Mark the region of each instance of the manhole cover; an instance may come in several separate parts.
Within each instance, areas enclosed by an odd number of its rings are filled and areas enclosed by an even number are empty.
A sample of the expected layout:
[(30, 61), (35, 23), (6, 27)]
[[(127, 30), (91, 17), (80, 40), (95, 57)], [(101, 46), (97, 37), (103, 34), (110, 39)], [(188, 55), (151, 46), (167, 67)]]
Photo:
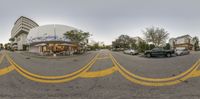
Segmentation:
[(30, 59), (28, 56), (26, 59)]

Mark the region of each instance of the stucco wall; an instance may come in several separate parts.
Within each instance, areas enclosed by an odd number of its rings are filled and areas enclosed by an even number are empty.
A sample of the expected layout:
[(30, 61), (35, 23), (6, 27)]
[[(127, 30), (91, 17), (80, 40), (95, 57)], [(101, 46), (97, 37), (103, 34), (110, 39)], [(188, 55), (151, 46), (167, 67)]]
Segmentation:
[(39, 47), (37, 46), (30, 46), (29, 51), (29, 52), (36, 53), (40, 53)]

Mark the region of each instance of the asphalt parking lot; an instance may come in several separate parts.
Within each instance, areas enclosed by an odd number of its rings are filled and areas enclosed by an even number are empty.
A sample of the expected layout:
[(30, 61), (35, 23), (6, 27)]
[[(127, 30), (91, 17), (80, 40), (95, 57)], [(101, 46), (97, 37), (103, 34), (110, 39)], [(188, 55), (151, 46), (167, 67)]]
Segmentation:
[(120, 52), (113, 52), (106, 50), (100, 50), (102, 51), (88, 52), (87, 54), (73, 57), (69, 58), (49, 59), (32, 57), (24, 55), (19, 53), (13, 52), (1, 52), (0, 67), (0, 98), (3, 99), (48, 99), (95, 99), (163, 99), (175, 99), (179, 98), (184, 99), (199, 99), (200, 89), (199, 85), (200, 81), (199, 76), (200, 76), (199, 67), (200, 52), (193, 52), (189, 55), (166, 58), (146, 58), (141, 55), (133, 56), (124, 54)]

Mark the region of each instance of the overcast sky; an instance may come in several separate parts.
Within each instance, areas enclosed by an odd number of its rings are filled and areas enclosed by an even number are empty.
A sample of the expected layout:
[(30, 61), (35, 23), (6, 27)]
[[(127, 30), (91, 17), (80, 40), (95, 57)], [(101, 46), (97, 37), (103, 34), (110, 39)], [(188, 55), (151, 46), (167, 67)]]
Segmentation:
[(170, 37), (174, 37), (189, 34), (192, 36), (200, 36), (200, 0), (0, 0), (0, 43), (4, 43), (9, 42), (11, 31), (15, 21), (21, 16), (25, 16), (33, 20), (40, 25), (53, 24), (62, 24), (70, 26), (87, 31), (93, 34), (92, 39), (99, 41), (103, 41), (107, 44), (109, 44), (121, 34), (126, 34), (132, 36), (139, 36), (143, 38), (142, 30), (148, 27), (154, 26), (157, 27), (162, 27), (166, 29), (170, 33)]

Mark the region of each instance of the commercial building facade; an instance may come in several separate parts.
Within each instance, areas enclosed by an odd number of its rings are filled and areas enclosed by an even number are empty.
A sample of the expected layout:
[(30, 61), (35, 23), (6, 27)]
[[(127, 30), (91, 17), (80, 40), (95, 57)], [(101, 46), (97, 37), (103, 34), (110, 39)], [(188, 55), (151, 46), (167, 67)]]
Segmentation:
[(64, 34), (68, 31), (74, 30), (81, 31), (77, 29), (69, 26), (63, 25), (59, 25), (55, 24), (40, 26), (35, 22), (27, 17), (22, 16), (14, 23), (14, 27), (12, 28), (10, 41), (11, 43), (10, 44), (11, 50), (17, 50), (22, 51), (27, 50), (30, 52), (42, 54), (60, 54), (58, 53), (70, 54), (75, 52), (79, 49), (81, 49), (79, 46), (74, 43), (71, 42)]
[(14, 23), (13, 29), (12, 27), (10, 42), (11, 40), (11, 46), (13, 50), (27, 50), (27, 41), (26, 43), (27, 36), (30, 30), (31, 29), (35, 27), (38, 27), (39, 25), (37, 23), (30, 19), (26, 17), (22, 16)]
[(64, 34), (68, 31), (74, 30), (78, 30), (75, 28), (63, 25), (57, 25), (53, 24), (51, 25), (46, 25), (38, 27), (31, 29), (27, 37), (27, 43), (29, 46), (29, 51), (34, 53), (45, 54), (55, 54), (53, 53), (60, 54), (69, 54), (74, 52), (77, 48), (76, 44), (75, 46), (69, 39), (68, 40)]

